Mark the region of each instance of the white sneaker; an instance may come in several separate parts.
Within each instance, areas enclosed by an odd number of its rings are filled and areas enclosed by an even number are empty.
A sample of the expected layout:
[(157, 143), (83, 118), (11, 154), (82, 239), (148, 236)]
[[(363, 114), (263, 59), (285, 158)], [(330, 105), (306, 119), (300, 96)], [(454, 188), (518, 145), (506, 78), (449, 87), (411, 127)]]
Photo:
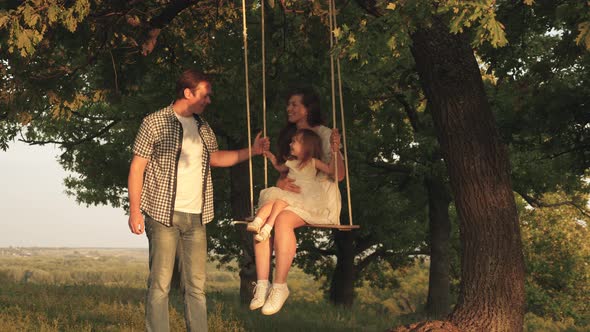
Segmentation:
[(264, 220), (261, 220), (263, 219), (257, 217), (251, 222), (247, 224), (246, 230), (250, 232), (259, 233), (259, 232), (261, 228), (264, 224)]
[(281, 288), (272, 286), (269, 294), (265, 303), (262, 308), (262, 314), (267, 315), (271, 315), (277, 313), (282, 307), (289, 295), (289, 290), (286, 286)]
[(270, 283), (254, 283), (256, 282), (252, 283), (255, 285), (254, 290), (254, 295), (252, 300), (251, 301), (249, 306), (250, 310), (255, 310), (261, 308), (265, 303), (267, 297), (271, 289), (271, 287)]

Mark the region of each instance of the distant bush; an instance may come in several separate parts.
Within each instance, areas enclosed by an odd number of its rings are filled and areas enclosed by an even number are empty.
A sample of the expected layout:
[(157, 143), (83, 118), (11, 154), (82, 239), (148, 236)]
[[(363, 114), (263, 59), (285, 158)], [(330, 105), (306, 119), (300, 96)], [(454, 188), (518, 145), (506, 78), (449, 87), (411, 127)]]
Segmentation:
[(365, 282), (363, 286), (357, 289), (357, 293), (358, 301), (369, 307), (373, 307), (375, 311), (384, 314), (397, 316), (411, 314), (419, 312), (423, 309), (427, 297), (428, 287), (428, 265), (418, 259), (413, 265), (393, 271), (389, 265), (383, 264), (382, 270), (386, 278), (397, 281), (392, 287), (379, 288), (369, 286), (369, 282)]
[(550, 318), (545, 318), (537, 316), (533, 313), (527, 313), (525, 316), (525, 321), (524, 330), (528, 332), (537, 332), (541, 331), (546, 332), (585, 332), (590, 331), (590, 326), (576, 326), (575, 322), (573, 318), (569, 318), (563, 321), (555, 321)]
[[(565, 205), (558, 208), (529, 210), (521, 213), (522, 233), (527, 272), (526, 279), (527, 310), (540, 317), (546, 317), (558, 322), (568, 322), (573, 319), (578, 325), (585, 326), (590, 324), (590, 243), (590, 230), (587, 223), (581, 222), (581, 216), (576, 209)], [(546, 199), (558, 199), (549, 195)]]

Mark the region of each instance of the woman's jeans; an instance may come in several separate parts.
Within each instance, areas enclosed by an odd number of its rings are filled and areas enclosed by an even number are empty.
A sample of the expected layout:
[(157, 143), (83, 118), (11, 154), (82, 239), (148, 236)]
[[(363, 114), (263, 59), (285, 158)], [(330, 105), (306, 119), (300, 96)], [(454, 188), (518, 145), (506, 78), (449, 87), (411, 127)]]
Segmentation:
[(207, 245), (206, 240), (206, 230), (201, 221), (201, 215), (178, 212), (174, 212), (173, 219), (173, 226), (167, 227), (146, 215), (146, 232), (149, 242), (149, 260), (150, 272), (148, 282), (148, 288), (146, 304), (146, 322), (147, 330), (156, 332), (169, 331), (169, 325), (168, 298), (176, 255), (178, 251), (181, 280), (184, 289), (185, 319), (188, 331), (207, 331), (207, 315), (205, 291)]

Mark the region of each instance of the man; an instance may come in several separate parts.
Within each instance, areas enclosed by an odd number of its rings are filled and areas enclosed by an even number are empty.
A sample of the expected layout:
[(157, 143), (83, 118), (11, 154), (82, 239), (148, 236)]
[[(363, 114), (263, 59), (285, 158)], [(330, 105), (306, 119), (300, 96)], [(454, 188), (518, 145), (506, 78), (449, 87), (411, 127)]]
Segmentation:
[[(149, 264), (150, 270), (146, 306), (146, 323), (148, 331), (169, 331), (168, 298), (176, 253), (178, 249), (181, 270), (181, 280), (184, 286), (185, 320), (188, 331), (207, 331), (205, 288), (206, 240), (205, 224), (213, 219), (213, 192), (210, 166), (229, 167), (250, 158), (249, 149), (226, 151), (219, 151), (214, 133), (201, 115), (211, 101), (212, 87), (206, 76), (194, 70), (186, 70), (176, 82), (176, 99), (172, 105), (145, 117), (138, 132), (133, 149), (134, 156), (131, 163), (128, 181), (130, 208), (129, 227), (134, 234), (142, 234), (145, 228), (149, 243)], [(269, 141), (258, 134), (252, 147), (252, 155), (259, 155), (268, 147)]]

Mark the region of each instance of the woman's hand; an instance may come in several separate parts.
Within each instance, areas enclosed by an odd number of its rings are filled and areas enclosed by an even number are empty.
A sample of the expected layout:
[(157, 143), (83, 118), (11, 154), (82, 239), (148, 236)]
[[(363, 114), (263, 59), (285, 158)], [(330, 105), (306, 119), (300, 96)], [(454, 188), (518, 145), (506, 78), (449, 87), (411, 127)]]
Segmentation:
[(276, 186), (281, 189), (287, 191), (293, 192), (295, 193), (299, 193), (301, 192), (301, 188), (293, 183), (296, 181), (287, 177), (284, 178), (280, 178), (277, 182)]
[(334, 128), (331, 133), (330, 140), (330, 144), (332, 152), (333, 151), (338, 151), (340, 147), (340, 143), (341, 137), (337, 128)]

